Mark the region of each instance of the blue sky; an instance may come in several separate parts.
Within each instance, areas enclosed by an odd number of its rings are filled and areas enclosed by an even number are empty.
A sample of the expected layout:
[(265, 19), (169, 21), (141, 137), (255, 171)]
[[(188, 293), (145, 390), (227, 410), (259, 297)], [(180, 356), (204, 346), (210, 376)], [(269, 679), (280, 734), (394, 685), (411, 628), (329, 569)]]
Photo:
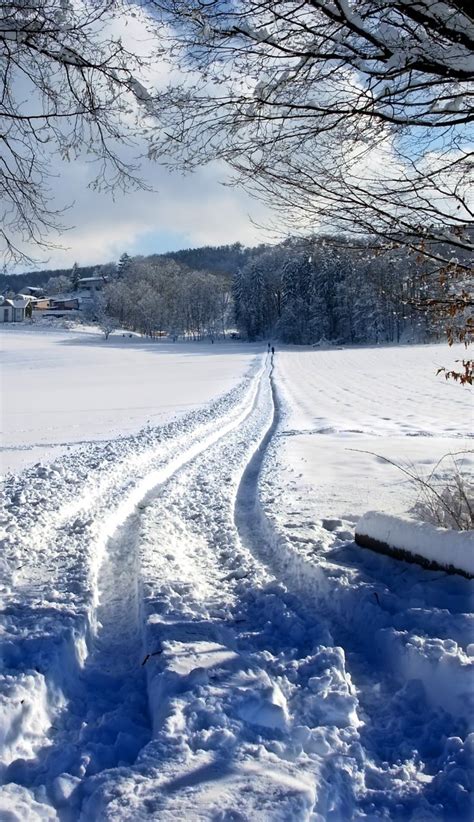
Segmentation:
[[(68, 228), (58, 236), (52, 231), (47, 239), (56, 246), (43, 251), (32, 245), (24, 249), (35, 261), (35, 265), (10, 268), (10, 272), (44, 268), (68, 268), (76, 262), (80, 265), (91, 265), (117, 260), (124, 251), (132, 255), (171, 251), (183, 248), (239, 242), (249, 245), (268, 241), (269, 235), (254, 224), (269, 224), (272, 218), (266, 207), (242, 191), (222, 184), (229, 181), (227, 169), (221, 164), (213, 163), (186, 176), (171, 172), (158, 162), (148, 159), (147, 146), (138, 129), (134, 146), (120, 147), (121, 159), (140, 166), (140, 176), (153, 191), (133, 191), (124, 195), (119, 193), (115, 197), (93, 190), (90, 186), (97, 170), (85, 145), (83, 155), (69, 162), (57, 156), (53, 145), (51, 159), (53, 176), (49, 179), (50, 201), (54, 210), (69, 206), (62, 216), (62, 223)], [(109, 31), (120, 36), (133, 51), (145, 54), (151, 46), (140, 18), (126, 21), (118, 16)], [(152, 61), (143, 79), (148, 88), (159, 88), (167, 80), (169, 69), (165, 64)], [(18, 95), (27, 95), (19, 84)]]
[(153, 191), (136, 191), (111, 197), (91, 190), (87, 187), (88, 178), (93, 176), (86, 163), (76, 162), (57, 165), (53, 191), (55, 204), (73, 203), (63, 216), (63, 221), (69, 228), (58, 237), (51, 235), (52, 241), (60, 244), (63, 248), (51, 249), (39, 258), (38, 249), (28, 249), (40, 262), (34, 266), (19, 266), (17, 270), (41, 268), (67, 268), (77, 262), (80, 266), (116, 261), (124, 251), (132, 255), (158, 253), (192, 247), (240, 242), (249, 245), (269, 241), (269, 233), (254, 226), (253, 220), (259, 225), (271, 223), (271, 214), (264, 205), (240, 190), (221, 184), (226, 174), (222, 166), (210, 165), (187, 176), (168, 172), (159, 164), (146, 161), (142, 169), (143, 177), (153, 187)]

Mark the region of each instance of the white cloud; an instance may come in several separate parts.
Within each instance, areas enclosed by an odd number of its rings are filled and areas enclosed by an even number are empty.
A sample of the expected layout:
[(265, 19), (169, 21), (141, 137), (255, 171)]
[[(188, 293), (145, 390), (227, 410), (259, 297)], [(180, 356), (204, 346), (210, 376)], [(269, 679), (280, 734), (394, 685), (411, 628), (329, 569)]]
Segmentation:
[[(136, 147), (120, 148), (120, 157), (135, 162), (136, 155), (143, 154), (138, 174), (154, 191), (132, 191), (125, 194), (117, 193), (114, 198), (89, 188), (94, 179), (94, 166), (87, 153), (70, 163), (51, 154), (55, 174), (49, 181), (52, 207), (60, 209), (69, 204), (61, 219), (67, 230), (58, 235), (52, 230), (49, 240), (64, 247), (43, 251), (33, 246), (25, 248), (27, 254), (40, 261), (38, 267), (68, 267), (76, 260), (80, 265), (100, 263), (116, 259), (125, 250), (135, 253), (170, 250), (180, 244), (187, 246), (241, 242), (251, 244), (265, 241), (267, 237), (253, 225), (252, 219), (261, 225), (269, 221), (268, 209), (245, 192), (220, 184), (229, 177), (222, 164), (214, 163), (187, 176), (167, 171), (162, 165), (146, 158), (147, 151), (146, 142), (138, 137)], [(145, 59), (146, 65), (138, 79), (148, 89), (163, 88), (173, 69), (159, 58), (146, 61), (156, 42), (147, 31), (145, 18), (138, 13), (134, 18), (117, 17), (109, 27), (110, 33), (121, 38), (125, 46)], [(23, 94), (22, 88), (18, 84), (17, 92)], [(154, 125), (149, 119), (147, 125)], [(17, 268), (24, 271), (24, 265)]]
[[(270, 214), (263, 205), (240, 190), (222, 185), (223, 169), (216, 163), (187, 176), (169, 172), (162, 167), (149, 161), (144, 161), (140, 172), (154, 191), (133, 191), (113, 197), (87, 189), (87, 180), (93, 178), (93, 172), (85, 162), (61, 163), (54, 181), (54, 203), (75, 203), (64, 213), (63, 222), (71, 227), (57, 239), (65, 249), (53, 250), (43, 258), (51, 268), (67, 267), (76, 261), (81, 265), (100, 263), (117, 259), (123, 251), (150, 253), (168, 250), (176, 247), (177, 236), (183, 238), (182, 246), (216, 245), (239, 241), (245, 244), (264, 242), (268, 237), (251, 222), (266, 223)], [(153, 247), (153, 234), (156, 234), (156, 248)]]

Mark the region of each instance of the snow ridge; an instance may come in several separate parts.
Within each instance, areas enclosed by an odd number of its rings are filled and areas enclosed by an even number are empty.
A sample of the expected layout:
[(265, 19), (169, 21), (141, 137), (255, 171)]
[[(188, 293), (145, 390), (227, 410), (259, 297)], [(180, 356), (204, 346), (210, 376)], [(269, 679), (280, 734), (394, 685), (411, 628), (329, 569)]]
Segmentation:
[(402, 553), (405, 559), (414, 561), (437, 570), (448, 570), (453, 573), (460, 573), (470, 578), (474, 578), (474, 531), (452, 531), (408, 518), (396, 517), (370, 510), (359, 520), (356, 530), (356, 541), (358, 545), (390, 554)]
[[(50, 729), (75, 695), (77, 683), (83, 676), (87, 660), (102, 643), (104, 600), (111, 593), (101, 581), (107, 573), (108, 550), (116, 534), (149, 491), (167, 479), (184, 463), (241, 422), (253, 408), (261, 367), (255, 376), (254, 371), (242, 384), (208, 408), (159, 429), (146, 429), (141, 434), (108, 443), (104, 449), (94, 446), (58, 461), (47, 467), (39, 465), (17, 477), (7, 478), (4, 491), (3, 590), (4, 615), (2, 647), (3, 673), (0, 688), (0, 735), (5, 781), (30, 782), (37, 776), (25, 773), (24, 765), (50, 744)], [(33, 565), (30, 558), (33, 551), (38, 563)]]

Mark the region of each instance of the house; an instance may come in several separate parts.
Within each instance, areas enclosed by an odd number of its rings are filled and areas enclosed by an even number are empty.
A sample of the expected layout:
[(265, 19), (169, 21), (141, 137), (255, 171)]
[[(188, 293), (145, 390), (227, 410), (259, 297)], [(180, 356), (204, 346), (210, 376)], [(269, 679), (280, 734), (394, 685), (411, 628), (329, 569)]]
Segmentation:
[(22, 322), (25, 318), (25, 310), (29, 302), (29, 298), (0, 298), (0, 323)]
[(54, 298), (54, 297), (49, 300), (51, 308), (57, 310), (75, 310), (79, 309), (79, 298), (66, 297)]
[(37, 299), (31, 298), (32, 305), (35, 315), (43, 317), (61, 317), (65, 316), (69, 313), (80, 309), (80, 298), (69, 295), (57, 295), (50, 297), (45, 297)]
[(85, 291), (94, 292), (102, 290), (103, 286), (107, 283), (107, 278), (97, 276), (95, 277), (90, 277), (80, 278), (78, 281), (78, 287), (77, 285), (79, 291)]
[(51, 298), (45, 297), (32, 300), (33, 306), (34, 311), (42, 311), (51, 308)]
[(22, 292), (24, 296), (29, 296), (33, 297), (38, 298), (44, 297), (45, 293), (44, 288), (38, 287), (27, 287), (22, 288)]

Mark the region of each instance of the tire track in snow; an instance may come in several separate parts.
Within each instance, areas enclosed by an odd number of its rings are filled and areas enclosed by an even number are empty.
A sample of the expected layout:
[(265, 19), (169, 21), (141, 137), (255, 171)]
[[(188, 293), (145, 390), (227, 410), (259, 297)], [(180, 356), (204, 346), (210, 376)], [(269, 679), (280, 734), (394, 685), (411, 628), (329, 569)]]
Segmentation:
[[(431, 728), (444, 727), (443, 711), (431, 706), (422, 688), (415, 682), (407, 682), (401, 662), (389, 664), (380, 649), (371, 648), (364, 635), (364, 626), (358, 623), (352, 629), (343, 618), (345, 605), (337, 603), (338, 597), (343, 599), (349, 592), (335, 585), (331, 596), (331, 583), (342, 570), (336, 566), (325, 569), (306, 560), (276, 532), (260, 501), (259, 483), (266, 452), (281, 420), (281, 409), (271, 366), (270, 379), (274, 411), (271, 424), (245, 470), (236, 497), (235, 518), (242, 541), (298, 598), (297, 612), (310, 619), (318, 613), (325, 621), (342, 654), (342, 670), (347, 677), (351, 693), (357, 696), (356, 707), (359, 744), (354, 756), (354, 781), (358, 783), (356, 792), (359, 809), (377, 817), (388, 813), (405, 819), (415, 812), (435, 814), (434, 818), (466, 820), (470, 819), (470, 803), (462, 788), (451, 784), (449, 770), (453, 770), (458, 743), (469, 732), (464, 721), (452, 718), (449, 732), (457, 741), (452, 750), (448, 745), (444, 750), (440, 740), (433, 741)], [(337, 785), (338, 775), (330, 765), (327, 775)], [(460, 750), (460, 762), (467, 762), (469, 744), (464, 752)], [(431, 781), (435, 775), (439, 784), (431, 791)], [(460, 774), (461, 785), (470, 778)], [(446, 805), (441, 806), (437, 797), (437, 791)], [(347, 808), (344, 812), (340, 809), (341, 818), (346, 820)], [(272, 496), (267, 493), (271, 511)], [(401, 673), (394, 676), (393, 667)]]
[[(253, 414), (237, 430), (228, 434), (175, 475), (143, 512), (140, 539), (142, 565), (148, 685), (154, 738), (141, 752), (134, 767), (125, 774), (106, 774), (91, 780), (90, 796), (83, 806), (83, 820), (145, 819), (149, 812), (164, 822), (179, 817), (196, 820), (231, 818), (243, 820), (329, 819), (325, 811), (332, 807), (335, 819), (350, 818), (354, 804), (353, 778), (346, 773), (348, 760), (354, 764), (354, 701), (343, 673), (341, 652), (331, 647), (326, 628), (313, 615), (303, 615), (296, 599), (242, 543), (235, 520), (236, 498), (241, 495), (242, 477), (272, 425), (273, 411), (269, 380), (263, 380)], [(330, 676), (322, 691), (317, 679), (325, 673)], [(305, 699), (295, 697), (303, 685)], [(327, 769), (327, 754), (333, 764)]]
[[(163, 484), (199, 455), (240, 427), (254, 410), (263, 373), (261, 369), (245, 395), (224, 419), (217, 417), (199, 437), (199, 431), (160, 467), (146, 473), (106, 516), (97, 514), (105, 507), (96, 507), (97, 528), (93, 518), (89, 537), (93, 558), (93, 611), (89, 613), (89, 622), (93, 627), (87, 636), (88, 652), (84, 635), (73, 636), (72, 642), (81, 646), (74, 668), (77, 676), (61, 680), (56, 659), (51, 671), (44, 670), (45, 679), (53, 677), (51, 688), (58, 693), (49, 707), (55, 718), (42, 748), (40, 736), (35, 743), (35, 758), (13, 758), (5, 772), (3, 783), (31, 788), (37, 793), (46, 788), (49, 800), (63, 819), (81, 805), (83, 790), (82, 779), (102, 769), (133, 761), (149, 734), (146, 712), (146, 691), (141, 660), (140, 632), (136, 533), (139, 516), (137, 510), (155, 496)], [(58, 660), (60, 664), (71, 664), (67, 658)], [(59, 522), (65, 519), (62, 511)]]
[[(196, 796), (205, 805), (200, 818), (209, 819), (209, 783), (221, 782), (228, 801), (238, 806), (237, 796), (246, 795), (244, 818), (258, 819), (259, 808), (267, 807), (261, 819), (286, 818), (340, 821), (362, 814), (373, 818), (410, 816), (414, 812), (438, 813), (425, 790), (431, 779), (419, 780), (424, 761), (412, 762), (406, 743), (406, 722), (413, 721), (420, 706), (420, 694), (406, 694), (408, 709), (387, 672), (371, 658), (372, 674), (368, 677), (364, 648), (321, 602), (324, 620), (314, 614), (321, 584), (331, 584), (319, 568), (317, 580), (277, 543), (258, 501), (258, 484), (265, 454), (278, 426), (280, 412), (271, 364), (267, 380), (263, 378), (251, 412), (242, 424), (206, 448), (169, 480), (177, 496), (171, 512), (169, 497), (159, 501), (159, 510), (171, 529), (158, 531), (156, 518), (147, 540), (161, 536), (160, 549), (170, 542), (185, 549), (183, 562), (169, 563), (164, 577), (169, 581), (156, 592), (156, 561), (150, 562), (147, 614), (153, 618), (144, 635), (148, 653), (154, 654), (147, 669), (155, 735), (165, 752), (158, 755), (153, 741), (139, 757), (148, 769), (160, 761), (160, 773), (150, 785), (139, 784), (162, 820), (193, 812)], [(186, 737), (186, 755), (193, 757), (191, 769), (170, 743), (178, 727)], [(115, 820), (116, 808), (109, 802), (89, 818)], [(407, 712), (402, 735), (394, 736), (395, 712)], [(223, 738), (233, 749), (231, 759), (222, 751), (220, 722), (231, 736)], [(263, 751), (264, 768), (255, 765), (258, 745)], [(226, 475), (233, 462), (239, 466), (232, 477)], [(215, 727), (208, 715), (215, 713), (220, 718)], [(140, 805), (133, 807), (133, 818), (140, 818)], [(268, 390), (272, 400), (261, 414)], [(86, 808), (96, 806), (94, 794)], [(209, 735), (201, 755), (206, 728)], [(334, 647), (333, 636), (343, 647)], [(197, 583), (195, 567), (201, 568)]]
[[(258, 482), (264, 455), (278, 424), (277, 398), (272, 384), (273, 400), (266, 412), (209, 448), (172, 478), (163, 491), (167, 495), (152, 502), (142, 525), (141, 542), (145, 557), (145, 594), (147, 669), (155, 738), (142, 752), (131, 776), (133, 791), (124, 790), (119, 777), (101, 780), (85, 806), (85, 819), (115, 820), (126, 807), (126, 818), (142, 819), (144, 803), (162, 820), (183, 818), (210, 819), (213, 813), (239, 813), (241, 819), (295, 819), (348, 820), (359, 814), (380, 818), (389, 814), (409, 813), (421, 800), (415, 769), (386, 765), (362, 744), (359, 715), (363, 712), (352, 686), (343, 649), (334, 646), (325, 624), (315, 614), (313, 585), (275, 547), (258, 503)], [(381, 720), (380, 701), (386, 694), (375, 695), (368, 714)], [(260, 391), (264, 401), (268, 387), (262, 382)], [(160, 558), (158, 583), (156, 550)], [(181, 743), (174, 742), (178, 731)]]
[[(181, 816), (199, 821), (237, 812), (242, 820), (312, 819), (323, 822), (410, 814), (423, 800), (414, 765), (382, 763), (362, 742), (360, 727), (361, 706), (354, 690), (342, 647), (335, 647), (326, 620), (315, 614), (315, 589), (302, 570), (280, 553), (272, 540), (258, 502), (258, 480), (265, 452), (278, 424), (278, 408), (270, 373), (271, 395), (263, 382), (259, 393), (264, 407), (241, 427), (205, 451), (173, 477), (142, 518), (141, 548), (144, 558), (145, 641), (149, 659), (147, 669), (154, 737), (141, 753), (124, 786), (123, 775), (99, 777), (84, 808), (84, 820), (145, 819), (147, 807), (164, 822)], [(374, 716), (382, 717), (375, 695)]]

